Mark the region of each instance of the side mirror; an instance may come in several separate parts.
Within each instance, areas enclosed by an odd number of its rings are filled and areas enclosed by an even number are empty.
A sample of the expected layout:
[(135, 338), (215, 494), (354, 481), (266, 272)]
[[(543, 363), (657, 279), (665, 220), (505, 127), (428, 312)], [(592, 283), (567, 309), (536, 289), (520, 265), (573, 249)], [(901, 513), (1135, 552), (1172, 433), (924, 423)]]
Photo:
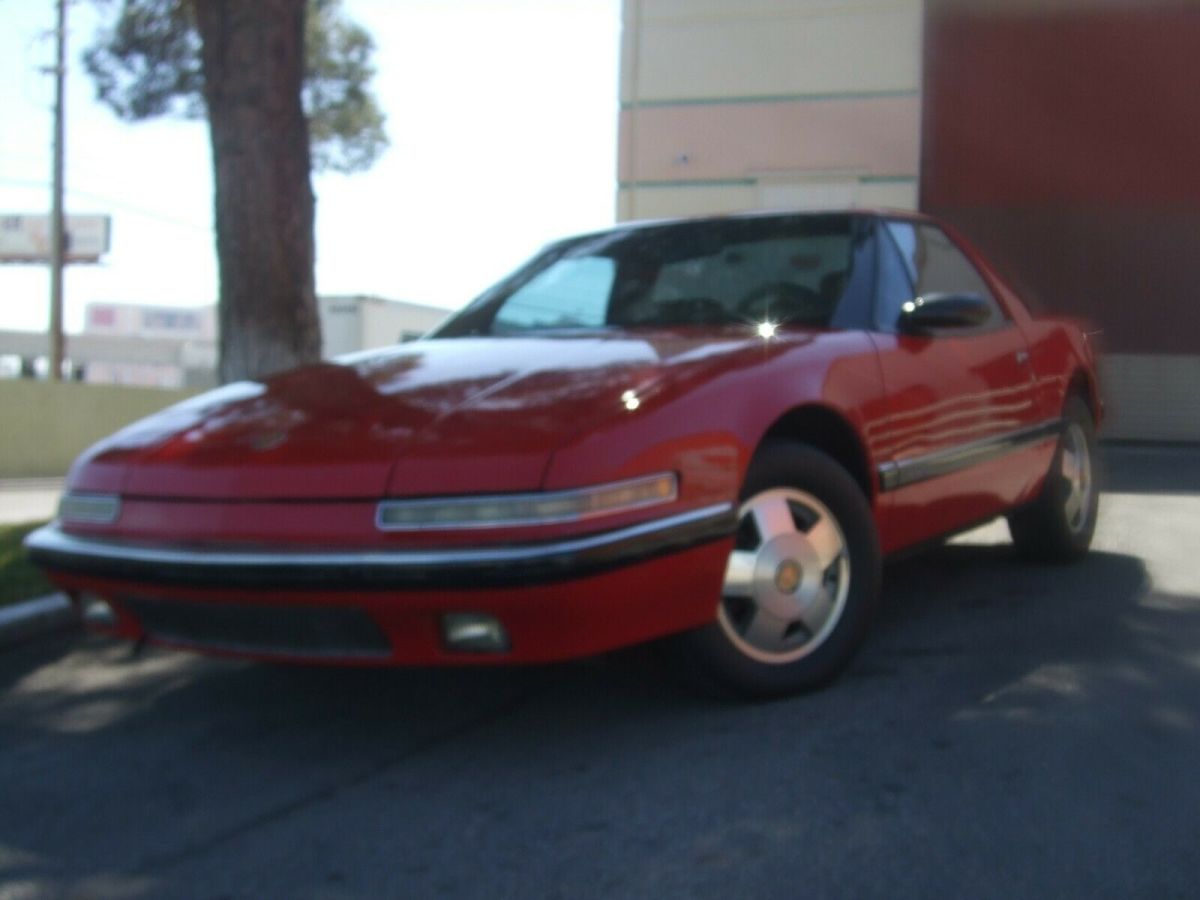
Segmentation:
[(946, 329), (969, 329), (986, 325), (993, 317), (993, 306), (980, 294), (966, 293), (946, 293), (936, 292), (922, 295), (903, 305), (898, 325), (901, 334), (926, 335)]

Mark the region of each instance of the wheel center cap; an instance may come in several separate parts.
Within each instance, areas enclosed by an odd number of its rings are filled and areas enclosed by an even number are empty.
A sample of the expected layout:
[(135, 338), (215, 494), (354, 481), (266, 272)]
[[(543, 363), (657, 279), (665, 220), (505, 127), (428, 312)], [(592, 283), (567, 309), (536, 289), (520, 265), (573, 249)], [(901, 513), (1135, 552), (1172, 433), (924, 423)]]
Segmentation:
[(781, 592), (787, 594), (794, 593), (800, 585), (802, 573), (801, 565), (793, 559), (787, 559), (777, 566), (774, 578), (776, 588)]

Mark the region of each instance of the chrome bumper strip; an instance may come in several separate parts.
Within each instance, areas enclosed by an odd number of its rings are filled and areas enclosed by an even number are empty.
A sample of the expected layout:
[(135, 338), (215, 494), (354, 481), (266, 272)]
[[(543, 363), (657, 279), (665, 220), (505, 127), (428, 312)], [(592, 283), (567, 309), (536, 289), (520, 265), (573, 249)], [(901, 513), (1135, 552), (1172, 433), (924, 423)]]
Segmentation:
[(429, 550), (298, 551), (292, 548), (242, 550), (148, 545), (65, 534), (55, 522), (28, 535), (24, 545), (33, 561), (54, 571), (153, 583), (229, 587), (366, 588), (371, 589), (477, 587), (569, 579), (694, 546), (731, 535), (737, 523), (733, 503), (721, 503), (611, 531), (543, 543)]

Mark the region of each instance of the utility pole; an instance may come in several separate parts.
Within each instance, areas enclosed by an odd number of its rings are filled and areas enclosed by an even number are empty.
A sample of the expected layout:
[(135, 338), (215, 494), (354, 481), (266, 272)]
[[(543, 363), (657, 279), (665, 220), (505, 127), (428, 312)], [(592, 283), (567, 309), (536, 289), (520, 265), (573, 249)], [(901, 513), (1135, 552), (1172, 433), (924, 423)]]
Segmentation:
[(51, 228), (50, 376), (53, 381), (61, 381), (64, 356), (63, 313), (63, 277), (66, 237), (63, 208), (64, 186), (64, 163), (65, 101), (67, 0), (57, 0), (57, 10), (54, 123)]

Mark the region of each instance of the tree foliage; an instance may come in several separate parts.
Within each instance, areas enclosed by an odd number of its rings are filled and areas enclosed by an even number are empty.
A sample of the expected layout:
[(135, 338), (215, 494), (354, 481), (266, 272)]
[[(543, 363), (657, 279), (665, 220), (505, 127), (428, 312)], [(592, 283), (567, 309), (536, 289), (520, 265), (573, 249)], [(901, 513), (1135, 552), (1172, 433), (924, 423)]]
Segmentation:
[(302, 100), (308, 118), (314, 168), (348, 173), (368, 169), (387, 146), (384, 116), (367, 87), (375, 72), (372, 60), (374, 41), (366, 30), (342, 16), (339, 9), (340, 0), (310, 0), (305, 34), (306, 72)]
[[(82, 58), (101, 100), (125, 121), (139, 121), (161, 116), (205, 117), (207, 111), (203, 94), (202, 42), (196, 24), (196, 4), (207, 0), (95, 0), (100, 7), (109, 10), (110, 17)], [(368, 169), (388, 147), (384, 116), (368, 86), (376, 71), (373, 64), (374, 41), (368, 32), (345, 16), (339, 0), (307, 0), (304, 37), (305, 71), (301, 100), (307, 117), (314, 169), (348, 173)]]

